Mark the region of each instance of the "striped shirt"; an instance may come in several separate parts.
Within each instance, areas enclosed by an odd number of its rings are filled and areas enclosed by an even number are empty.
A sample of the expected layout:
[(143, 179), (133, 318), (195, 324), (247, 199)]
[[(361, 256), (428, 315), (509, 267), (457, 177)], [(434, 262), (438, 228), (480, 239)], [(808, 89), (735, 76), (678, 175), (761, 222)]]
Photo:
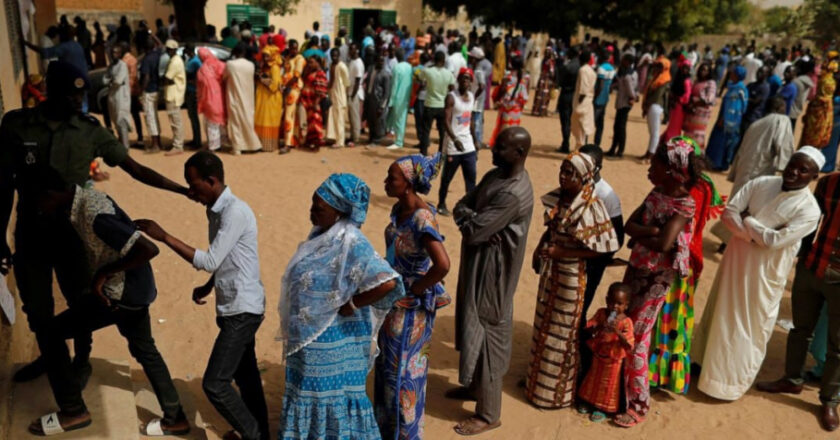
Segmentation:
[(822, 212), (822, 218), (820, 226), (813, 241), (806, 237), (805, 241), (809, 247), (805, 264), (808, 269), (814, 271), (818, 278), (823, 278), (830, 259), (835, 259), (835, 266), (840, 267), (840, 173), (834, 173), (819, 179), (814, 194)]

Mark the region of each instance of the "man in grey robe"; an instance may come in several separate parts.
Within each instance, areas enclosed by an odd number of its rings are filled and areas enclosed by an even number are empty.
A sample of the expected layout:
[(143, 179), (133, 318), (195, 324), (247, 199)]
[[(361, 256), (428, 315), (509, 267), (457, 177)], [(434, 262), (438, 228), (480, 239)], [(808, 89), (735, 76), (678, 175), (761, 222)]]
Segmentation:
[(131, 131), (131, 99), (128, 67), (122, 59), (123, 54), (121, 45), (116, 45), (111, 48), (111, 53), (113, 61), (103, 77), (103, 84), (108, 86), (108, 93), (107, 98), (109, 116), (115, 125), (119, 140), (125, 147), (128, 151), (130, 145), (129, 138), (129, 134)]
[(455, 205), (454, 215), (463, 236), (456, 306), (456, 349), (460, 351), (459, 382), (464, 386), (448, 391), (446, 397), (467, 400), (476, 399), (476, 414), (458, 424), (454, 430), (461, 435), (474, 435), (500, 426), (502, 379), (508, 369), (511, 352), (513, 329), (513, 300), (526, 250), (527, 237), (533, 209), (533, 190), (529, 176), (524, 166), (531, 144), (530, 134), (523, 127), (510, 127), (501, 132), (492, 151), (495, 168), (486, 174), (476, 188)]
[(379, 144), (384, 142), (386, 133), (385, 126), (391, 86), (391, 73), (383, 67), (385, 62), (383, 55), (377, 55), (375, 65), (369, 72), (365, 80), (365, 98), (364, 102), (365, 110), (365, 117), (367, 121), (370, 135), (370, 144)]

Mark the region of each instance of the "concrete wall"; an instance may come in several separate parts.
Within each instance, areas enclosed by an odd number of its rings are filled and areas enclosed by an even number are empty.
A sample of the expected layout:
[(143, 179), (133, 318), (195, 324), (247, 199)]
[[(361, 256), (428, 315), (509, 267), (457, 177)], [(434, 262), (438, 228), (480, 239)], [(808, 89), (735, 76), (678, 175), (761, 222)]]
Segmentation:
[(174, 12), (172, 7), (164, 4), (157, 0), (47, 0), (55, 3), (57, 16), (66, 14), (70, 20), (77, 15), (85, 19), (91, 29), (94, 21), (99, 21), (103, 26), (103, 31), (106, 24), (118, 24), (121, 16), (126, 16), (133, 29), (139, 20), (145, 19), (154, 30), (154, 19), (161, 18), (167, 23), (167, 17)]

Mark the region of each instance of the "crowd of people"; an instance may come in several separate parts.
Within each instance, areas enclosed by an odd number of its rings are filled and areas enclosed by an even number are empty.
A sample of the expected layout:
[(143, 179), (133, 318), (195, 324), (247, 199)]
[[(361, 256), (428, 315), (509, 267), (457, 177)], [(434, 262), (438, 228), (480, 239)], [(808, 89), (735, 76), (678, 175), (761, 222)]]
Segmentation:
[[(151, 336), (149, 309), (157, 294), (150, 262), (159, 252), (156, 240), (211, 277), (191, 297), (199, 305), (215, 290), (218, 333), (202, 382), (206, 396), (233, 429), (225, 439), (268, 439), (268, 412), (254, 345), (266, 308), (258, 254), (257, 221), (248, 204), (233, 194), (216, 150), (279, 152), (355, 145), (365, 129), (370, 143), (404, 149), (408, 113), (415, 114), (420, 154), (403, 155), (384, 170), (386, 195), (395, 200), (385, 234), (387, 251), (383, 259), (362, 231), (371, 195), (369, 186), (355, 174), (332, 174), (313, 192), (310, 217), (313, 227), (285, 268), (279, 305), (286, 374), (278, 438), (422, 438), (430, 344), (437, 310), (453, 302), (442, 283), (451, 265), (436, 216), (453, 216), (462, 236), (455, 307), (460, 386), (446, 392), (446, 398), (476, 401), (475, 414), (454, 426), (460, 435), (476, 435), (501, 426), (502, 386), (513, 348), (513, 298), (525, 258), (535, 194), (525, 165), (532, 142), (520, 119), (529, 98), (530, 70), (539, 70), (532, 113), (544, 117), (554, 97), (561, 124), (559, 187), (540, 197), (545, 229), (528, 263), (540, 277), (528, 368), (520, 383), (527, 400), (538, 408), (575, 408), (595, 423), (608, 419), (627, 429), (643, 422), (651, 408), (651, 388), (686, 394), (691, 384), (716, 399), (737, 400), (752, 386), (765, 355), (789, 273), (799, 255), (793, 290), (793, 329), (789, 334), (784, 378), (756, 385), (760, 391), (799, 393), (807, 374), (802, 369), (809, 348), (821, 364), (809, 375), (821, 378), (822, 428), (831, 431), (840, 426), (840, 326), (835, 295), (840, 269), (836, 257), (839, 173), (821, 178), (813, 195), (808, 186), (835, 165), (838, 138), (833, 107), (838, 54), (829, 47), (821, 63), (805, 48), (755, 50), (724, 46), (715, 58), (709, 47), (701, 57), (694, 45), (666, 54), (663, 46), (592, 40), (571, 47), (550, 39), (543, 50), (532, 37), (428, 30), (412, 36), (405, 27), (368, 25), (357, 44), (341, 28), (333, 45), (315, 22), (303, 45), (268, 26), (258, 38), (246, 21), (223, 28), (218, 43), (231, 49), (229, 61), (219, 60), (207, 46), (179, 43), (176, 22), (152, 32), (142, 22), (134, 34), (125, 21), (112, 28), (107, 51), (97, 51), (101, 30), (92, 44), (83, 22), (57, 25), (57, 46), (28, 44), (48, 61), (46, 80), (32, 81), (33, 107), (6, 113), (0, 125), (0, 137), (9, 143), (0, 153), (0, 225), (7, 228), (16, 191), (19, 196), (14, 261), (6, 241), (0, 249), (0, 270), (14, 269), (21, 299), (42, 356), (14, 374), (18, 382), (47, 374), (59, 410), (31, 422), (32, 434), (49, 435), (86, 427), (93, 421), (81, 395), (90, 374), (91, 332), (115, 324), (153, 385), (164, 416), (146, 423), (145, 435), (182, 435), (190, 429), (165, 363)], [(92, 187), (96, 157), (121, 168), (141, 183), (183, 195), (207, 207), (210, 247), (204, 251), (181, 241), (153, 220), (132, 220), (110, 197)], [(650, 192), (625, 220), (617, 192), (601, 176), (605, 157), (624, 155), (628, 113), (639, 100), (651, 138), (642, 160), (649, 162)], [(162, 149), (157, 111), (161, 94), (174, 132), (169, 155), (184, 152), (181, 107), (186, 104), (198, 151), (184, 163), (185, 187), (134, 161), (129, 154), (131, 125), (142, 142), (140, 113), (151, 136), (148, 153)], [(721, 216), (712, 230), (721, 238), (723, 255), (699, 328), (694, 329), (694, 297), (703, 267), (703, 232), (708, 221)], [(108, 117), (117, 138), (86, 113), (91, 69), (105, 52)], [(631, 250), (623, 280), (606, 288), (606, 307), (588, 314), (605, 271), (625, 242)], [(448, 187), (459, 167), (468, 190), (450, 212), (445, 203)], [(727, 170), (735, 185), (728, 201), (716, 189), (705, 170)], [(602, 151), (605, 112), (615, 90), (616, 117), (611, 148)], [(494, 167), (476, 184), (476, 150), (491, 147)], [(52, 271), (70, 308), (53, 317)], [(485, 109), (498, 109), (497, 123), (486, 145), (482, 142)], [(705, 136), (717, 96), (722, 96), (720, 114), (707, 141)], [(805, 127), (797, 150), (792, 129), (801, 114)], [(441, 173), (437, 206), (424, 199)], [(366, 378), (374, 370), (374, 402), (366, 395)], [(438, 126), (438, 150), (429, 152), (432, 125)], [(202, 143), (199, 115), (203, 118), (208, 144)], [(72, 360), (65, 339), (75, 340)]]

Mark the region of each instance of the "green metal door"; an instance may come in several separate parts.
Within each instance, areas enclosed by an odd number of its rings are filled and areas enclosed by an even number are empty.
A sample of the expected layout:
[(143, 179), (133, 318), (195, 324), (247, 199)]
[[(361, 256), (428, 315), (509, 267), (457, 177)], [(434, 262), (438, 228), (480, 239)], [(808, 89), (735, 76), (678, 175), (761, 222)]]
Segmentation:
[(381, 10), (379, 17), (379, 24), (382, 26), (389, 26), (394, 25), (398, 22), (396, 20), (397, 12), (393, 10)]
[(353, 24), (353, 9), (339, 9), (338, 22), (339, 28), (344, 27), (347, 31), (348, 37), (352, 39), (354, 35)]
[(240, 22), (247, 21), (252, 25), (253, 33), (257, 36), (262, 35), (264, 27), (268, 26), (268, 13), (261, 8), (249, 5), (233, 4), (226, 5), (227, 19), (227, 24), (229, 27), (234, 18)]

